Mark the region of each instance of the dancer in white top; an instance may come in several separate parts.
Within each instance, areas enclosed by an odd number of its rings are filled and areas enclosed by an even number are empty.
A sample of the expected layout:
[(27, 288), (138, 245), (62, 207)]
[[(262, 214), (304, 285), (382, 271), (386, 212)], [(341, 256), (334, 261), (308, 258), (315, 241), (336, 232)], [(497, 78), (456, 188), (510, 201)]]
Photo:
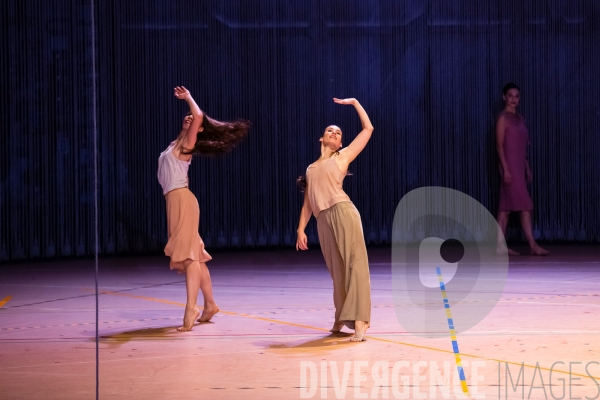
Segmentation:
[[(175, 98), (187, 101), (191, 112), (184, 118), (182, 128), (177, 138), (160, 155), (158, 165), (158, 179), (166, 199), (168, 234), (169, 239), (164, 251), (171, 258), (170, 268), (186, 274), (187, 302), (182, 325), (177, 331), (190, 331), (196, 320), (203, 322), (209, 321), (219, 310), (213, 296), (211, 279), (206, 263), (211, 257), (204, 248), (204, 244), (199, 234), (199, 222), (200, 212), (197, 199), (188, 188), (188, 170), (193, 154), (210, 155), (220, 155), (230, 150), (245, 137), (250, 126), (248, 121), (239, 120), (232, 122), (223, 122), (214, 120), (203, 113), (185, 87), (175, 87), (174, 92)], [(201, 316), (197, 304), (198, 291), (201, 290), (204, 298), (204, 306)]]

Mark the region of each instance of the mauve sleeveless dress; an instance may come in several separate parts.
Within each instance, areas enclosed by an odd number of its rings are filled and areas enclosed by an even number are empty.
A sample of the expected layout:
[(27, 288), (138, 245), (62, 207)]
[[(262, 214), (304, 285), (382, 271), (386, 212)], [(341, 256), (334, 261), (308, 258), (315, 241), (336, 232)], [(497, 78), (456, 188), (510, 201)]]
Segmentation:
[[(499, 206), (499, 211), (528, 211), (533, 209), (533, 203), (527, 189), (526, 172), (526, 167), (527, 147), (529, 143), (528, 132), (525, 123), (525, 119), (519, 115), (503, 111), (501, 115), (504, 115), (507, 121), (504, 142), (504, 150), (505, 158), (512, 176), (512, 183), (509, 185), (502, 184), (501, 188)], [(500, 172), (503, 176), (503, 169), (500, 164)]]

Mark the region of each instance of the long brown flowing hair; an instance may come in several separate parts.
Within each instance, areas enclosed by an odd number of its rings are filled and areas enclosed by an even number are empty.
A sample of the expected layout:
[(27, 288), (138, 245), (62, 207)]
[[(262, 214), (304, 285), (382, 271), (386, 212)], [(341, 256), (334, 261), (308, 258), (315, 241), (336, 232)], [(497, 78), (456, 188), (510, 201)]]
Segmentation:
[(192, 149), (182, 148), (182, 154), (190, 154), (192, 155), (199, 154), (207, 156), (216, 156), (224, 154), (231, 150), (245, 138), (251, 125), (250, 121), (239, 119), (229, 122), (224, 122), (216, 120), (204, 114), (202, 124), (203, 130), (198, 133), (196, 143)]

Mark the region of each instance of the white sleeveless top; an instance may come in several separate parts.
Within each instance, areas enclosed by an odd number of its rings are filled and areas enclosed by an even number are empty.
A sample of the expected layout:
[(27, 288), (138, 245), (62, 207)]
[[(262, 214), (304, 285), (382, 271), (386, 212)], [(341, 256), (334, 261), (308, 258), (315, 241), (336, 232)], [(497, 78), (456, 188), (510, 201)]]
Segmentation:
[(188, 187), (187, 175), (191, 159), (188, 161), (184, 161), (177, 158), (172, 152), (177, 142), (173, 142), (169, 147), (160, 154), (158, 161), (158, 170), (157, 174), (159, 182), (163, 189), (163, 194), (165, 195), (172, 190), (185, 187)]

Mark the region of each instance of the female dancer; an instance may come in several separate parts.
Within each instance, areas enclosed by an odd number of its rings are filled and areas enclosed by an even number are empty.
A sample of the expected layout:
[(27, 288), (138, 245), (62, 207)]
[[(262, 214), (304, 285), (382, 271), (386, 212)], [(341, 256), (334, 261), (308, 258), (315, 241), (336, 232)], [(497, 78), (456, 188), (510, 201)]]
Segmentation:
[(331, 332), (339, 332), (344, 325), (355, 330), (355, 335), (349, 340), (358, 342), (364, 340), (365, 333), (369, 326), (371, 305), (370, 292), (370, 280), (368, 260), (360, 216), (358, 211), (341, 187), (349, 165), (366, 146), (374, 129), (366, 112), (356, 99), (342, 99), (333, 98), (334, 102), (345, 105), (353, 105), (358, 113), (363, 129), (347, 148), (342, 150), (342, 131), (338, 126), (332, 125), (326, 128), (321, 138), (321, 155), (318, 160), (309, 166), (306, 173), (306, 189), (298, 227), (296, 249), (307, 250), (307, 237), (304, 231), (312, 213), (317, 220), (318, 236), (327, 267), (333, 280), (334, 291), (335, 321)]
[[(205, 263), (213, 258), (204, 250), (204, 244), (198, 232), (200, 212), (197, 199), (188, 188), (188, 180), (187, 173), (193, 154), (212, 155), (223, 154), (232, 148), (245, 137), (250, 125), (247, 121), (222, 122), (214, 120), (203, 113), (185, 87), (175, 87), (174, 92), (175, 97), (186, 101), (191, 112), (184, 118), (182, 128), (178, 136), (159, 157), (158, 168), (158, 179), (163, 189), (166, 201), (168, 233), (168, 242), (164, 250), (165, 254), (171, 258), (170, 268), (186, 274), (187, 302), (182, 325), (177, 331), (190, 331), (196, 319), (202, 323), (208, 321), (220, 310), (213, 297), (210, 274)], [(201, 290), (204, 298), (204, 305), (201, 317), (196, 304), (199, 290)]]
[(497, 253), (501, 254), (518, 255), (519, 253), (506, 248), (503, 240), (508, 222), (510, 211), (520, 212), (520, 221), (530, 247), (530, 253), (534, 255), (545, 255), (550, 253), (538, 245), (534, 238), (532, 230), (531, 210), (533, 209), (533, 203), (527, 191), (527, 183), (532, 182), (532, 173), (527, 160), (526, 151), (529, 140), (524, 118), (516, 112), (520, 99), (520, 89), (515, 83), (509, 83), (503, 87), (503, 98), (505, 102), (505, 109), (501, 112), (496, 125), (496, 135), (497, 149), (501, 165), (500, 170), (502, 177), (502, 184), (499, 204), (498, 223), (502, 232), (502, 236), (498, 235)]

